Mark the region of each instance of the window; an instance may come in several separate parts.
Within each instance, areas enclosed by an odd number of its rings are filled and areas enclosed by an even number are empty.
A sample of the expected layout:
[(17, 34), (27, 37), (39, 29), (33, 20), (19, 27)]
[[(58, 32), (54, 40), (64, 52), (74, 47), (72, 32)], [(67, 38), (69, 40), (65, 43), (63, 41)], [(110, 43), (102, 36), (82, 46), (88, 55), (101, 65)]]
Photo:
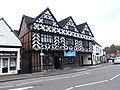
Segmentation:
[(45, 35), (41, 34), (41, 42), (44, 42), (44, 36)]
[(74, 43), (73, 39), (69, 38), (66, 38), (66, 44), (69, 45), (74, 45)]
[(2, 58), (2, 73), (8, 73), (8, 58)]
[(45, 56), (43, 60), (45, 61), (43, 61), (44, 65), (53, 65), (53, 56), (52, 58), (51, 54), (46, 54), (46, 58)]
[(89, 31), (85, 31), (85, 34), (88, 35), (89, 35)]
[(89, 42), (87, 41), (83, 41), (83, 46), (84, 48), (88, 48), (89, 46)]
[(16, 70), (16, 58), (10, 58), (10, 70)]
[(68, 27), (70, 30), (74, 30), (74, 27), (69, 25)]
[(44, 18), (43, 21), (44, 24), (53, 25), (53, 21), (49, 19)]
[(41, 42), (53, 43), (53, 36), (51, 35), (41, 34)]

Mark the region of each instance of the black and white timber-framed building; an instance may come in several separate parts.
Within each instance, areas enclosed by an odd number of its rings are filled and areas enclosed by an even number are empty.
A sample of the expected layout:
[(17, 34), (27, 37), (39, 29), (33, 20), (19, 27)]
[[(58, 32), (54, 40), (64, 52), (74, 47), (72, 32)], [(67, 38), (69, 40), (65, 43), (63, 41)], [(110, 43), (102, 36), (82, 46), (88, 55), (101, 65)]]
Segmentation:
[[(41, 69), (42, 66), (44, 70), (53, 69), (63, 69), (69, 67), (79, 67), (85, 65), (92, 65), (92, 58), (93, 46), (92, 44), (94, 36), (93, 35), (87, 23), (86, 22), (79, 25), (76, 25), (72, 17), (71, 16), (58, 22), (50, 10), (47, 8), (40, 14), (35, 18), (33, 18), (23, 15), (19, 31), (18, 35), (21, 41), (22, 41), (21, 66), (22, 73), (26, 73), (31, 72), (41, 71), (42, 67)], [(40, 54), (41, 52), (42, 50), (42, 54)], [(41, 61), (41, 57), (42, 55), (42, 59)]]

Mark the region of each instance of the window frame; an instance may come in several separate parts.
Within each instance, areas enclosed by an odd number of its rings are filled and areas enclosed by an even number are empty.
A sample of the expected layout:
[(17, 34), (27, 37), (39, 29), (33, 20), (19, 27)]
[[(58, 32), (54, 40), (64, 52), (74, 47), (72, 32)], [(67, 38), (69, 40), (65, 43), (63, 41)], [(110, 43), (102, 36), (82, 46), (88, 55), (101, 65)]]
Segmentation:
[(73, 47), (74, 43), (74, 39), (70, 38), (66, 38), (66, 44), (71, 46), (72, 45)]
[(85, 35), (89, 35), (89, 31), (86, 31), (85, 29)]
[(43, 23), (49, 25), (53, 25), (53, 21), (49, 19), (45, 18), (43, 18)]
[(53, 43), (53, 39), (54, 39), (52, 35), (46, 34), (41, 34), (41, 42), (44, 43)]
[(89, 48), (89, 42), (87, 41), (83, 41), (83, 47), (85, 48)]

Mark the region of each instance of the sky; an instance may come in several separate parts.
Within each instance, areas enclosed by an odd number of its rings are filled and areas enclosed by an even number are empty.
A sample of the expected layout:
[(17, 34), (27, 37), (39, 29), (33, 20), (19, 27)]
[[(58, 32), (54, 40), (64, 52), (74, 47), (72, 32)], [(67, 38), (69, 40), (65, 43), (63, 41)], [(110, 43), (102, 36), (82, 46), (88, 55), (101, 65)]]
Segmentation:
[(37, 16), (48, 7), (51, 11), (57, 20), (58, 21), (59, 21), (66, 18), (70, 16), (72, 16), (72, 17), (77, 25), (82, 23), (87, 22), (94, 36), (94, 40), (96, 40), (103, 48), (107, 46), (110, 46), (111, 44), (120, 45), (120, 26), (120, 0), (1, 0), (0, 3), (0, 18), (2, 18), (3, 17), (13, 30), (19, 30), (21, 21), (22, 20), (22, 16), (25, 15), (35, 18)]

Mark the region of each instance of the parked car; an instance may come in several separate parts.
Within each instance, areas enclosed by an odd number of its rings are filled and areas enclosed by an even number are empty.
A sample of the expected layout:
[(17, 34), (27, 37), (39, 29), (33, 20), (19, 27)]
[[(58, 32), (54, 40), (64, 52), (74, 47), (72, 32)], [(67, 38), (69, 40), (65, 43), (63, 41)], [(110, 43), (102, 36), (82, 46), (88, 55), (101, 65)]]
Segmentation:
[(120, 57), (116, 57), (114, 60), (114, 64), (120, 64)]
[(114, 58), (112, 57), (108, 57), (107, 60), (107, 62), (114, 62)]

